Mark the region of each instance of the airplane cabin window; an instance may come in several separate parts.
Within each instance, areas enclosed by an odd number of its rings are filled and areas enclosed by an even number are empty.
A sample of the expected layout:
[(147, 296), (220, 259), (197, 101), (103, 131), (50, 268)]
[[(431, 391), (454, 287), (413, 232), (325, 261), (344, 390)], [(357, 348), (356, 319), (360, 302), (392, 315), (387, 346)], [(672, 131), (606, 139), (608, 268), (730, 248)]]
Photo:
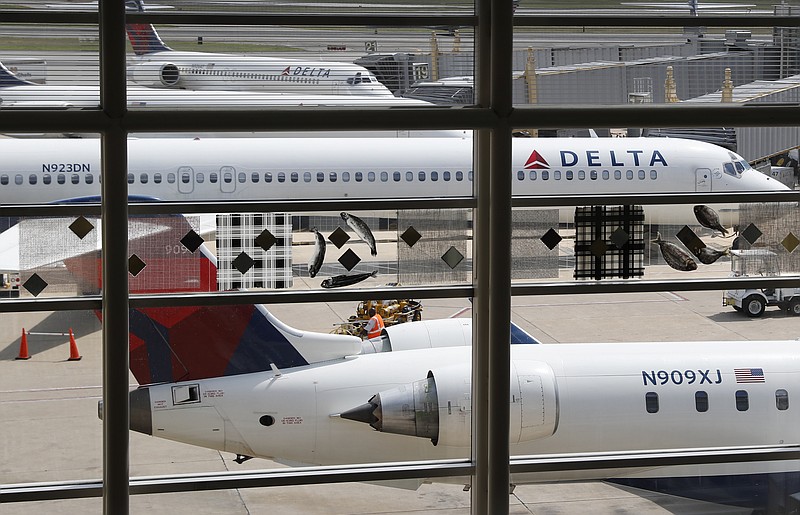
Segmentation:
[(695, 394), (695, 404), (697, 412), (707, 412), (709, 405), (708, 400), (708, 396), (707, 392), (703, 391), (696, 391)]
[(585, 171), (583, 170), (579, 170), (578, 173), (578, 180), (585, 180)]
[(324, 182), (324, 178), (325, 176), (324, 172), (317, 172), (316, 177), (316, 181), (320, 183)]
[(633, 180), (634, 176), (634, 172), (631, 170), (627, 170), (626, 173), (626, 178), (629, 180)]
[(535, 170), (531, 170), (529, 173), (530, 180), (536, 180), (537, 178), (537, 173)]
[(405, 175), (406, 175), (406, 182), (413, 182), (413, 178), (414, 176), (413, 172), (409, 171), (407, 171)]
[(80, 176), (77, 174), (72, 174), (71, 176), (71, 180), (72, 184), (79, 184), (80, 182)]
[(283, 172), (279, 172), (277, 176), (277, 179), (279, 183), (281, 183), (285, 182), (285, 173)]
[(23, 178), (21, 174), (16, 174), (14, 180), (16, 185), (22, 185), (23, 183)]
[(241, 183), (245, 183), (246, 181), (246, 173), (242, 172), (240, 172), (237, 174), (238, 182)]
[(736, 407), (738, 411), (747, 411), (749, 408), (749, 401), (748, 392), (743, 390), (737, 390), (735, 393)]
[(596, 170), (591, 170), (590, 173), (590, 179), (594, 181), (595, 180), (597, 180), (598, 176), (598, 174)]
[(619, 170), (615, 170), (614, 173), (614, 179), (616, 180), (620, 180), (621, 178), (621, 171)]
[[(84, 176), (84, 180), (86, 184), (93, 184), (93, 174), (89, 173)], [(48, 182), (46, 183), (49, 183), (49, 179)]]
[(270, 172), (265, 172), (264, 177), (264, 181), (267, 183), (271, 183), (273, 178), (272, 173)]
[(233, 182), (233, 174), (230, 172), (223, 172), (222, 176), (223, 180), (226, 184), (229, 184)]
[(455, 175), (456, 175), (456, 181), (463, 181), (463, 172), (461, 171), (457, 171)]
[(143, 184), (147, 184), (149, 180), (149, 176), (145, 173), (141, 173), (140, 176), (140, 183)]
[(541, 175), (541, 179), (544, 180), (548, 180), (549, 178), (549, 172), (546, 170), (542, 170)]
[(134, 174), (130, 173), (127, 176), (127, 180), (128, 184), (133, 184), (134, 182)]
[(303, 181), (306, 183), (310, 183), (312, 179), (312, 175), (311, 172), (304, 172), (303, 175)]
[(211, 172), (209, 175), (209, 182), (213, 184), (216, 184), (218, 181), (218, 174), (214, 172)]
[(420, 171), (419, 173), (418, 171), (418, 179), (420, 182), (424, 182), (426, 179), (426, 174), (424, 171)]
[(657, 178), (657, 171), (655, 170), (651, 170), (650, 173), (650, 177), (652, 180), (656, 180)]
[(363, 173), (361, 172), (355, 172), (354, 177), (356, 182), (362, 182), (363, 178)]
[[(44, 174), (42, 178), (43, 183), (48, 185), (51, 184), (52, 176), (49, 174)], [(7, 184), (7, 176), (4, 177), (6, 177), (6, 182), (3, 184)], [(0, 177), (0, 182), (2, 182), (2, 180)]]
[(154, 178), (153, 176), (154, 183), (159, 184), (162, 182), (162, 177), (161, 173), (157, 173), (154, 173)]
[(603, 170), (602, 172), (602, 176), (603, 180), (609, 180), (610, 176), (610, 174), (608, 170)]
[(191, 174), (188, 172), (182, 172), (181, 175), (181, 182), (185, 184), (187, 184), (191, 182)]
[(517, 178), (519, 181), (523, 181), (525, 177), (525, 175), (524, 171), (521, 170), (517, 172)]
[(200, 184), (204, 183), (205, 178), (203, 173), (201, 172), (197, 172), (195, 175), (195, 181)]
[(167, 176), (167, 182), (170, 184), (174, 184), (176, 181), (176, 177), (175, 173), (168, 173)]
[(638, 176), (640, 180), (644, 180), (646, 178), (646, 174), (644, 170), (639, 170), (638, 172)]
[(64, 174), (58, 174), (57, 179), (58, 184), (62, 184), (61, 185), (65, 184), (66, 179)]
[(38, 180), (37, 176), (34, 174), (30, 174), (29, 177), (29, 184), (33, 185), (37, 184)]
[(257, 172), (252, 172), (251, 177), (251, 182), (256, 183), (258, 183), (260, 180), (260, 174)]
[(445, 171), (444, 173), (443, 171), (442, 178), (443, 180), (449, 182), (451, 179), (451, 172), (447, 171)]
[[(574, 179), (574, 173), (572, 170), (568, 170), (565, 172), (565, 176), (566, 180), (570, 181)], [(554, 178), (555, 176), (555, 171), (554, 173)]]
[(647, 392), (645, 396), (646, 406), (646, 411), (649, 413), (657, 413), (659, 410), (659, 400), (657, 392)]
[(787, 410), (789, 406), (788, 392), (783, 389), (778, 389), (775, 394), (776, 398), (776, 406), (778, 410)]
[(561, 180), (561, 172), (560, 170), (557, 170), (553, 171), (553, 180)]
[(401, 180), (401, 173), (397, 171), (396, 171), (392, 173), (394, 182), (400, 182)]
[(438, 172), (434, 171), (431, 171), (430, 176), (431, 181), (438, 181)]
[(8, 185), (9, 181), (9, 176), (5, 174), (1, 174), (3, 175), (0, 175), (0, 185)]
[(330, 172), (329, 175), (329, 181), (332, 183), (337, 182), (337, 173), (335, 172)]
[(388, 182), (388, 172), (381, 172), (380, 175), (380, 181), (383, 182)]
[(347, 171), (344, 172), (343, 171), (341, 175), (343, 183), (344, 182), (350, 182), (350, 172), (345, 172)]
[(375, 182), (376, 178), (376, 176), (375, 172), (368, 172), (367, 177), (368, 182)]

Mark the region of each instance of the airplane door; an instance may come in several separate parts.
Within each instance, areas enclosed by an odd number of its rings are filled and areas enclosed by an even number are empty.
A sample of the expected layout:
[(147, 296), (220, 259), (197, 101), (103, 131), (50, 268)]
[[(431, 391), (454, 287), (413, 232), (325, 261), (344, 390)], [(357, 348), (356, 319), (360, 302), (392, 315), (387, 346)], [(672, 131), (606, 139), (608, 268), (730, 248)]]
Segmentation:
[(220, 168), (220, 188), (223, 193), (230, 193), (234, 192), (236, 188), (236, 184), (235, 171), (234, 167), (228, 166), (224, 166)]
[(696, 171), (696, 192), (711, 192), (712, 177), (711, 170), (706, 168), (697, 168)]
[(179, 167), (177, 175), (178, 175), (178, 193), (192, 193), (194, 188), (194, 173), (193, 168), (189, 167)]

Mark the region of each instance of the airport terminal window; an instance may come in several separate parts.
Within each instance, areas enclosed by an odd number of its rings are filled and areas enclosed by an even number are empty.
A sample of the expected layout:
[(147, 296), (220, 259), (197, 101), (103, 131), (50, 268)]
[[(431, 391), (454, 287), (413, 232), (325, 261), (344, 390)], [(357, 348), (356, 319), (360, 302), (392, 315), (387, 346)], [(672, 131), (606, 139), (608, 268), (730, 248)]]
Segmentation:
[(776, 398), (776, 406), (778, 410), (787, 410), (789, 406), (789, 400), (787, 391), (783, 389), (778, 389), (775, 394)]
[(30, 174), (29, 177), (29, 184), (33, 185), (37, 184), (37, 176), (34, 174)]
[(697, 412), (707, 412), (709, 407), (708, 396), (707, 392), (703, 391), (696, 391), (695, 394), (695, 404)]
[(646, 406), (646, 411), (649, 413), (657, 413), (659, 410), (659, 400), (657, 392), (647, 392), (645, 396)]
[(735, 393), (736, 407), (738, 411), (747, 411), (749, 408), (749, 399), (747, 391), (741, 390), (737, 390)]

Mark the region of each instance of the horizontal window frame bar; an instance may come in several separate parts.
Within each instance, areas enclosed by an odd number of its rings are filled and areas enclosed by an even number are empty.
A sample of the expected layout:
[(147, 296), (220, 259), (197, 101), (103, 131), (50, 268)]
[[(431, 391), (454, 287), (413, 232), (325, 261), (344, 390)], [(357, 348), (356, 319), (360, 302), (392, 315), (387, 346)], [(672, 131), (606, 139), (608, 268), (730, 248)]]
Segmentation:
[[(135, 294), (129, 296), (131, 308), (240, 305), (238, 304), (260, 304), (264, 305), (321, 302), (343, 302), (360, 301), (366, 298), (407, 298), (430, 299), (465, 298), (474, 297), (474, 287), (469, 285), (420, 287), (408, 286), (367, 288), (344, 290), (329, 290), (319, 289), (300, 291), (287, 290), (214, 292), (200, 293)], [(511, 285), (511, 297), (621, 293), (648, 293), (694, 291), (719, 291), (737, 289), (755, 289), (793, 287), (800, 287), (800, 276), (781, 276), (779, 277), (697, 278), (661, 280), (609, 280), (593, 281), (516, 283)], [(0, 299), (0, 313), (100, 309), (100, 295), (82, 297), (60, 297), (25, 299)]]
[[(475, 466), (466, 459), (428, 462), (386, 463), (316, 467), (301, 467), (290, 469), (271, 469), (132, 477), (129, 482), (131, 495), (138, 495), (247, 488), (256, 488), (368, 481), (383, 481), (420, 478), (465, 477), (474, 473)], [(549, 455), (513, 457), (509, 460), (511, 474), (598, 470), (625, 468), (655, 468), (669, 466), (787, 461), (800, 459), (800, 451), (796, 445), (707, 449), (690, 449), (675, 451), (655, 451), (624, 453), (600, 453)], [(4, 485), (0, 493), (0, 503), (58, 500), (98, 497), (102, 495), (102, 480), (86, 480), (32, 483)]]
[[(232, 109), (196, 109), (188, 107), (184, 109), (158, 109), (138, 108), (129, 110), (118, 120), (112, 120), (101, 109), (54, 110), (50, 109), (0, 109), (0, 132), (15, 133), (102, 133), (120, 125), (130, 133), (143, 134), (154, 132), (214, 133), (244, 131), (384, 130), (405, 129), (488, 129), (506, 126), (501, 117), (491, 109), (475, 106), (453, 107), (364, 107), (354, 108), (308, 107), (291, 107)], [(586, 128), (589, 119), (599, 120), (590, 124), (595, 128), (640, 127), (653, 126), (653, 120), (658, 120), (658, 127), (788, 127), (800, 125), (800, 104), (778, 105), (750, 104), (679, 104), (629, 105), (565, 105), (519, 106), (512, 109), (507, 120), (511, 128)]]
[[(383, 15), (307, 13), (301, 14), (280, 14), (256, 12), (185, 12), (126, 12), (126, 20), (131, 23), (143, 23), (185, 25), (244, 25), (333, 26), (423, 27), (429, 25), (444, 25), (477, 26), (478, 16), (474, 14), (410, 15), (387, 14)], [(640, 27), (645, 28), (680, 27), (800, 27), (800, 17), (776, 15), (754, 15), (740, 16), (728, 15), (693, 17), (685, 15), (630, 16), (622, 12), (618, 14), (599, 14), (588, 16), (576, 10), (576, 14), (518, 14), (513, 17), (514, 27), (547, 27), (551, 28), (590, 27)], [(69, 24), (93, 25), (99, 23), (99, 13), (95, 11), (75, 12), (33, 8), (29, 9), (0, 9), (0, 23)]]

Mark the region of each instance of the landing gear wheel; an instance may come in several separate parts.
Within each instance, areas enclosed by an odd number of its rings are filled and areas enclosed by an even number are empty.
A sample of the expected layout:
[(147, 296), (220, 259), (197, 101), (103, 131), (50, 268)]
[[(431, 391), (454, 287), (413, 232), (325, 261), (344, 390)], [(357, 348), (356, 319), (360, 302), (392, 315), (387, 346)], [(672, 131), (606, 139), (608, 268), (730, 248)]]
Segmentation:
[(793, 315), (794, 316), (800, 316), (800, 298), (794, 298), (790, 301), (788, 309), (789, 314)]
[(756, 295), (751, 295), (745, 299), (743, 304), (745, 313), (750, 317), (760, 317), (764, 313), (766, 305), (764, 299)]

